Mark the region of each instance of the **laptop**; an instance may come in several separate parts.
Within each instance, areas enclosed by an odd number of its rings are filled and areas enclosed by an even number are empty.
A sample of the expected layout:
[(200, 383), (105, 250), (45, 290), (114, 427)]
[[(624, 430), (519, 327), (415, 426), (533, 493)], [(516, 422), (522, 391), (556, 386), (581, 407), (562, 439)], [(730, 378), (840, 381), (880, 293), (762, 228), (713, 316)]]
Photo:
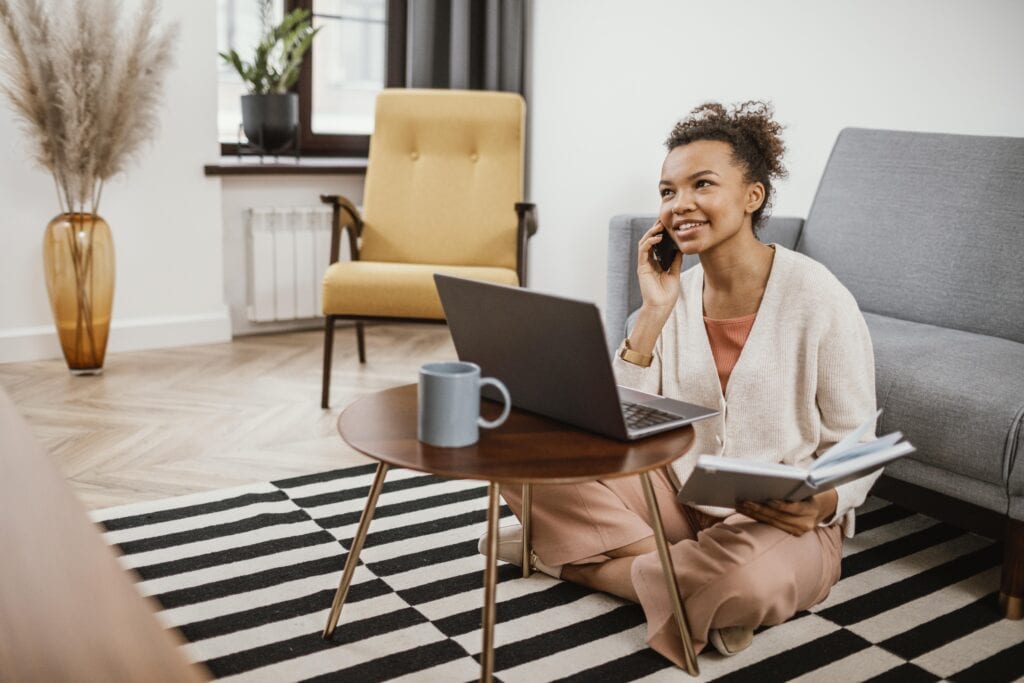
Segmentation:
[[(459, 359), (480, 365), (483, 375), (499, 378), (509, 389), (513, 406), (626, 442), (673, 429), (719, 414), (716, 410), (616, 385), (598, 308), (595, 304), (534, 292), (526, 289), (437, 274), (433, 275)], [(486, 386), (483, 396), (500, 401), (497, 392)]]

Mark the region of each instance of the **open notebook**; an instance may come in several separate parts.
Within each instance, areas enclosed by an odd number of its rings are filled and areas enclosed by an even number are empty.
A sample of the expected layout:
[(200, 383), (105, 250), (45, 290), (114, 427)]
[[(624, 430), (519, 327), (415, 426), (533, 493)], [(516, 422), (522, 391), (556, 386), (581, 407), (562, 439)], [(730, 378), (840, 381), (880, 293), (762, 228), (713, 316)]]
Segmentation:
[(875, 472), (888, 463), (915, 450), (909, 442), (901, 440), (903, 435), (898, 431), (868, 442), (860, 442), (881, 412), (880, 411), (816, 459), (809, 469), (801, 469), (796, 466), (706, 455), (700, 456), (692, 473), (678, 494), (679, 502), (727, 507), (734, 507), (742, 500), (760, 501), (774, 499), (797, 501)]

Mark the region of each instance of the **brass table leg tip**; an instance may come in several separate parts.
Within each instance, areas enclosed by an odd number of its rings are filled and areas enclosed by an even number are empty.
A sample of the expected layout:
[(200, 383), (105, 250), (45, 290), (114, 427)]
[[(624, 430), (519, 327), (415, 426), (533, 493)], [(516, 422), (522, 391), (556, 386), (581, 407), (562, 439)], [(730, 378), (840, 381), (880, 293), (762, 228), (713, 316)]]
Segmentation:
[(1012, 620), (1019, 620), (1024, 619), (1024, 598), (1008, 595), (1000, 591), (999, 600), (1000, 610), (1004, 618)]

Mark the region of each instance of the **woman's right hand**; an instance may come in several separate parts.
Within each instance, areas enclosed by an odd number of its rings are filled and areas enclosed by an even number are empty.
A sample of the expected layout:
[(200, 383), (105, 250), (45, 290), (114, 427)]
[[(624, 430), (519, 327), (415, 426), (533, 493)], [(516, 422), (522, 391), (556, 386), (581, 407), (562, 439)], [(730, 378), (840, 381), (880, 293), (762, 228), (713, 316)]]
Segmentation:
[(665, 231), (659, 219), (641, 238), (638, 248), (638, 264), (637, 271), (644, 307), (667, 314), (675, 304), (681, 291), (680, 276), (683, 255), (677, 251), (669, 271), (663, 271), (654, 254), (653, 247), (662, 241), (673, 239)]
[(662, 234), (663, 227), (659, 219), (641, 238), (638, 248), (638, 263), (637, 272), (643, 301), (635, 324), (627, 341), (628, 348), (645, 355), (652, 355), (658, 339), (665, 324), (669, 318), (681, 291), (680, 276), (683, 255), (677, 251), (669, 271), (663, 271), (653, 252), (653, 247), (665, 239), (672, 239), (668, 234)]

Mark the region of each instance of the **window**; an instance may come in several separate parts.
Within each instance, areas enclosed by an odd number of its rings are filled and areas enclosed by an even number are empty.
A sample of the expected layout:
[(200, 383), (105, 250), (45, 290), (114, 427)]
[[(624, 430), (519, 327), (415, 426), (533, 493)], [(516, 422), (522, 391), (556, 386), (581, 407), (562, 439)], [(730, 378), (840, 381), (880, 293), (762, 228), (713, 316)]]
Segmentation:
[(314, 25), (323, 27), (313, 43), (312, 58), (305, 61), (299, 87), (303, 153), (360, 156), (367, 155), (373, 124), (373, 112), (376, 93), (383, 87), (403, 87), (405, 82), (406, 0), (288, 0), (288, 4), (312, 10)]
[[(406, 0), (274, 0), (275, 18), (295, 8), (311, 10), (314, 27), (321, 27), (305, 60), (300, 78), (295, 89), (299, 96), (302, 155), (363, 156), (367, 154), (372, 127), (375, 96), (382, 87), (403, 87), (405, 78)], [(260, 36), (259, 0), (218, 0), (218, 51), (234, 47), (244, 56), (252, 50)], [(218, 117), (222, 154), (235, 153), (240, 119), (239, 96), (246, 91), (237, 74), (220, 59), (220, 112)]]
[(373, 127), (373, 104), (375, 95), (385, 84), (386, 0), (312, 0), (314, 26), (321, 29), (317, 37), (320, 49), (313, 54), (311, 97), (312, 101), (310, 130), (315, 134), (371, 134)]

